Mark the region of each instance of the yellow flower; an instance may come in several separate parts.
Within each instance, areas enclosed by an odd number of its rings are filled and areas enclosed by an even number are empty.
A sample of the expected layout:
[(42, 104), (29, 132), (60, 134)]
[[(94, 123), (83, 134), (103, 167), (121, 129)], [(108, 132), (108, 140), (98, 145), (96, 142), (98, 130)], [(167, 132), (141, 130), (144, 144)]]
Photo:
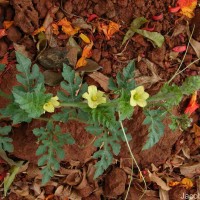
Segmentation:
[(93, 109), (97, 107), (100, 104), (106, 103), (106, 97), (103, 97), (104, 92), (100, 91), (98, 91), (96, 86), (92, 85), (88, 87), (88, 92), (85, 92), (82, 96), (85, 100), (86, 98), (88, 102), (88, 106)]
[(146, 100), (149, 96), (149, 94), (144, 91), (144, 87), (142, 86), (140, 86), (138, 87), (133, 90), (131, 90), (131, 94), (130, 103), (131, 106), (135, 106), (137, 105), (141, 107), (145, 107), (147, 104)]
[(52, 98), (48, 101), (50, 102), (45, 103), (43, 107), (44, 111), (46, 111), (52, 113), (54, 112), (55, 108), (58, 108), (60, 104), (58, 101), (58, 97), (56, 96), (54, 97), (50, 97)]

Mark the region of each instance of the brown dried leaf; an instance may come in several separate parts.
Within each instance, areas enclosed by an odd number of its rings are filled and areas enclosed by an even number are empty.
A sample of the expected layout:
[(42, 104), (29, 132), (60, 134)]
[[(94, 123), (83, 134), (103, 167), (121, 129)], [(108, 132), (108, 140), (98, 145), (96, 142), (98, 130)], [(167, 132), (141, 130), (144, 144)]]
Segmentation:
[(46, 39), (48, 40), (50, 48), (51, 47), (56, 47), (58, 46), (57, 43), (56, 39), (54, 38), (51, 24), (52, 24), (53, 20), (54, 20), (52, 16), (59, 10), (59, 7), (55, 6), (51, 8), (48, 12), (44, 21), (43, 26), (44, 27), (46, 31), (45, 30)]
[(200, 163), (196, 163), (191, 165), (187, 164), (185, 165), (180, 167), (180, 170), (181, 174), (185, 176), (185, 177), (192, 178), (195, 176), (200, 175)]
[[(190, 39), (190, 43), (194, 50), (198, 58), (200, 58), (200, 42), (197, 41), (192, 38)], [(187, 27), (186, 31), (187, 29), (187, 33), (188, 37), (191, 37), (191, 34), (189, 29), (189, 25), (188, 23)]]
[(191, 132), (194, 132), (196, 137), (200, 137), (200, 127), (194, 123), (192, 128)]
[(90, 77), (100, 84), (100, 85), (104, 90), (106, 93), (109, 89), (108, 88), (108, 84), (109, 78), (103, 74), (99, 72), (94, 72), (88, 75)]
[(190, 159), (190, 149), (187, 145), (183, 145), (182, 150), (183, 153), (186, 158)]
[(163, 190), (168, 191), (171, 189), (162, 179), (157, 176), (155, 172), (153, 173), (152, 173), (149, 171), (148, 170), (150, 180), (154, 182), (163, 189)]
[(168, 191), (166, 191), (160, 188), (159, 190), (159, 194), (160, 200), (169, 200), (169, 195)]
[(154, 84), (160, 81), (161, 80), (162, 80), (158, 75), (156, 68), (154, 63), (153, 63), (147, 59), (143, 58), (142, 60), (146, 63), (149, 70), (151, 71), (152, 75), (153, 76), (140, 76), (138, 73), (137, 76), (135, 74), (135, 80), (138, 85), (144, 85), (148, 88), (152, 86)]
[(20, 45), (16, 43), (13, 43), (13, 44), (15, 51), (17, 51), (24, 55), (26, 57), (30, 58), (30, 55), (28, 51), (27, 51), (25, 46), (24, 45)]

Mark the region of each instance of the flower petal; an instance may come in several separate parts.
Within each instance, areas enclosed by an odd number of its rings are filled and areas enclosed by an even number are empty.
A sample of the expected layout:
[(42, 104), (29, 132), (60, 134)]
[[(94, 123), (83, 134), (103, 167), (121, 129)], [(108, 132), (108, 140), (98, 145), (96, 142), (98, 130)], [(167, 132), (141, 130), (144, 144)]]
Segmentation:
[(147, 103), (146, 101), (142, 99), (142, 100), (137, 101), (137, 103), (140, 107), (144, 107), (148, 104)]
[(44, 110), (48, 112), (53, 113), (55, 109), (54, 108), (53, 104), (50, 102), (46, 103), (45, 103), (43, 107)]

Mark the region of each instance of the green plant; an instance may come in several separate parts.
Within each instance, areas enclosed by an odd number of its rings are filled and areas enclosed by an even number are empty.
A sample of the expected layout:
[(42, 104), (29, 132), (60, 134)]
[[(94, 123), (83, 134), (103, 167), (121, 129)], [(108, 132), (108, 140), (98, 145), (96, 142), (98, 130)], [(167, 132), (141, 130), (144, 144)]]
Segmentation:
[[(85, 83), (82, 83), (82, 78), (70, 67), (64, 64), (62, 75), (64, 79), (61, 83), (62, 91), (58, 91), (55, 97), (45, 91), (44, 80), (43, 76), (36, 64), (31, 67), (31, 61), (16, 51), (17, 65), (18, 73), (16, 77), (20, 85), (13, 87), (12, 93), (10, 97), (10, 104), (5, 108), (0, 110), (1, 118), (10, 118), (13, 124), (24, 122), (29, 123), (33, 119), (46, 121), (46, 127), (34, 128), (33, 133), (38, 138), (39, 146), (36, 154), (41, 156), (38, 162), (38, 166), (43, 166), (42, 172), (43, 176), (43, 183), (45, 183), (54, 175), (54, 171), (59, 170), (60, 167), (59, 160), (64, 158), (63, 146), (67, 144), (72, 144), (75, 142), (70, 133), (63, 133), (58, 123), (65, 123), (71, 119), (83, 121), (87, 124), (86, 131), (97, 137), (93, 144), (97, 149), (93, 156), (98, 160), (96, 167), (95, 178), (99, 177), (112, 163), (114, 156), (119, 154), (122, 140), (128, 142), (132, 137), (124, 132), (123, 121), (129, 119), (133, 116), (134, 107), (138, 105), (144, 109), (144, 113), (146, 117), (143, 124), (149, 126), (149, 137), (143, 149), (148, 149), (158, 142), (164, 132), (164, 128), (163, 119), (167, 117), (171, 119), (171, 124), (168, 126), (173, 130), (179, 127), (186, 128), (189, 123), (189, 118), (185, 115), (177, 116), (172, 113), (174, 106), (178, 106), (184, 95), (189, 95), (200, 88), (200, 77), (196, 76), (190, 77), (186, 79), (182, 86), (172, 85), (166, 83), (157, 94), (151, 97), (144, 90), (144, 86), (137, 86), (134, 80), (134, 73), (135, 63), (133, 59), (123, 70), (117, 74), (116, 80), (110, 78), (109, 85), (110, 93), (115, 93), (117, 98), (111, 99), (109, 94), (106, 95), (94, 86), (89, 86)], [(12, 151), (11, 140), (7, 136), (11, 129), (10, 125), (0, 128), (1, 148), (6, 151)], [(51, 118), (44, 118), (45, 111), (52, 113)], [(54, 113), (57, 107), (61, 108)]]

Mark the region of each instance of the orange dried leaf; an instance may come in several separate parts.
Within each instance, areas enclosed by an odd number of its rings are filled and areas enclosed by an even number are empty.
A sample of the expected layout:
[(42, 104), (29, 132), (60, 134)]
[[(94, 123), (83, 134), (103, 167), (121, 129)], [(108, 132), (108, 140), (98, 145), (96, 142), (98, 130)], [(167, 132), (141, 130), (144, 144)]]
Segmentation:
[(111, 21), (109, 24), (108, 29), (107, 37), (110, 39), (113, 35), (115, 33), (119, 31), (120, 25), (116, 23)]
[(43, 26), (33, 32), (32, 35), (33, 36), (34, 36), (42, 32), (45, 32), (45, 28)]
[(103, 31), (104, 35), (105, 35), (107, 40), (110, 40), (111, 38), (114, 34), (115, 33), (119, 31), (120, 25), (114, 22), (110, 21), (109, 25), (103, 24), (105, 23), (100, 23), (98, 27), (99, 31)]
[(86, 58), (82, 57), (78, 60), (78, 61), (76, 65), (76, 68), (79, 68), (85, 66), (87, 63)]
[(176, 181), (171, 181), (167, 184), (169, 185), (167, 186), (174, 187), (180, 184), (180, 182)]
[(93, 42), (91, 42), (91, 43), (85, 46), (83, 50), (82, 57), (88, 58), (91, 57), (92, 53), (91, 51), (93, 46)]
[(83, 50), (81, 58), (79, 59), (76, 65), (76, 68), (78, 68), (86, 65), (87, 63), (86, 58), (87, 58), (91, 57), (92, 53), (91, 51), (93, 46), (93, 42), (91, 42), (91, 43), (85, 46)]
[(90, 43), (90, 39), (84, 34), (82, 32), (79, 36), (85, 43), (89, 44)]
[(187, 178), (183, 178), (181, 182), (181, 183), (183, 186), (184, 187), (187, 189), (189, 189), (193, 187), (193, 183), (191, 179)]
[(58, 35), (59, 34), (58, 25), (56, 23), (52, 23), (51, 27), (52, 25), (52, 30), (53, 34)]
[(196, 101), (197, 99), (197, 91), (195, 91), (195, 92), (192, 96), (190, 101), (187, 107), (188, 108), (186, 108), (184, 113), (190, 115), (198, 108), (199, 108), (199, 106)]
[(196, 137), (200, 137), (200, 127), (194, 123), (193, 126), (192, 130), (190, 131), (194, 132)]
[(178, 0), (177, 5), (178, 3), (178, 7), (179, 5), (181, 9), (181, 14), (182, 14), (188, 17), (189, 18), (195, 17), (194, 16), (194, 11), (197, 5), (197, 0)]
[(3, 24), (4, 29), (6, 29), (6, 30), (11, 26), (13, 26), (11, 25), (15, 22), (13, 21), (4, 21)]
[(6, 30), (4, 29), (0, 29), (0, 38), (1, 38), (7, 35)]
[(58, 26), (62, 26), (62, 31), (67, 34), (71, 36), (77, 33), (79, 29), (80, 28), (75, 28), (75, 29), (72, 27), (71, 22), (70, 22), (65, 18), (61, 19), (57, 24)]

